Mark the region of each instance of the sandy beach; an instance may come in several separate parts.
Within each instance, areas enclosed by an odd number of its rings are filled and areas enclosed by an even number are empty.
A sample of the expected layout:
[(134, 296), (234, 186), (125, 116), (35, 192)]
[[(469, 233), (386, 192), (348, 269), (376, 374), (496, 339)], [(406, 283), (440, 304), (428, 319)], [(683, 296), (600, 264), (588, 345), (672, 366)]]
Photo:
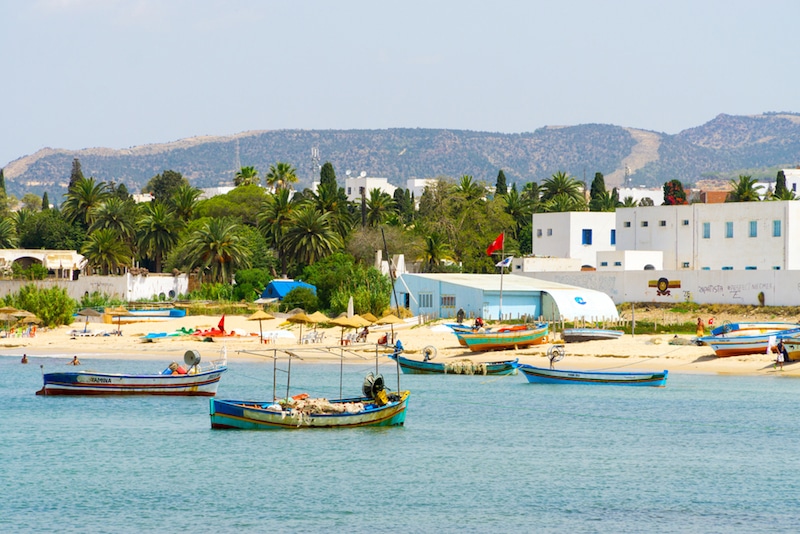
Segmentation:
[[(265, 320), (260, 324), (263, 332), (282, 332), (273, 343), (259, 344), (259, 321), (250, 321), (244, 316), (225, 316), (225, 328), (245, 335), (208, 338), (188, 335), (172, 336), (149, 342), (142, 339), (145, 334), (156, 332), (172, 333), (180, 329), (208, 329), (218, 324), (220, 316), (188, 316), (161, 322), (139, 322), (120, 325), (121, 335), (73, 336), (72, 331), (112, 332), (117, 330), (117, 324), (77, 321), (71, 325), (49, 330), (40, 328), (34, 337), (20, 337), (0, 339), (1, 354), (34, 357), (50, 357), (67, 361), (77, 354), (84, 364), (94, 359), (131, 359), (181, 362), (187, 350), (197, 350), (206, 362), (217, 358), (224, 346), (229, 362), (260, 359), (256, 352), (276, 349), (293, 350), (306, 361), (339, 361), (341, 328), (318, 329), (326, 334), (321, 343), (299, 344), (301, 325), (289, 325), (282, 319)], [(607, 370), (667, 370), (678, 373), (703, 373), (755, 375), (777, 373), (787, 376), (800, 376), (800, 364), (788, 361), (782, 372), (773, 369), (774, 356), (759, 354), (729, 358), (717, 358), (709, 346), (674, 345), (675, 335), (668, 333), (648, 334), (624, 335), (619, 339), (566, 344), (566, 358), (556, 365), (560, 368)], [(476, 361), (494, 361), (518, 357), (521, 362), (539, 366), (549, 366), (547, 351), (550, 343), (514, 351), (474, 353), (459, 345), (454, 335), (445, 331), (439, 323), (420, 325), (415, 322), (394, 327), (395, 336), (403, 342), (406, 357), (422, 359), (422, 350), (428, 346), (436, 347), (436, 360), (445, 361), (466, 358)], [(354, 360), (375, 355), (377, 339), (390, 329), (384, 326), (371, 327), (367, 343), (347, 346)], [(307, 333), (311, 327), (304, 325), (301, 332)], [(692, 337), (684, 335), (677, 338), (687, 341)]]

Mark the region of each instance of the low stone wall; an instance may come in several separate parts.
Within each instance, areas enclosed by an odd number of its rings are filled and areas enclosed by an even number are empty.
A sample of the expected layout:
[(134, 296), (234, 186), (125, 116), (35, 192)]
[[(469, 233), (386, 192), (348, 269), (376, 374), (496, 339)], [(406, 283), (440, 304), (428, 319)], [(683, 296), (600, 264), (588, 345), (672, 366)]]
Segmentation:
[(128, 273), (121, 276), (103, 276), (99, 275), (81, 276), (77, 280), (55, 279), (49, 279), (36, 281), (0, 280), (0, 297), (17, 292), (24, 286), (32, 283), (42, 288), (61, 287), (65, 289), (70, 297), (79, 300), (85, 295), (97, 292), (119, 298), (125, 301), (129, 302), (162, 298), (171, 299), (188, 292), (188, 275), (184, 274), (176, 276), (169, 274), (162, 274), (132, 275)]

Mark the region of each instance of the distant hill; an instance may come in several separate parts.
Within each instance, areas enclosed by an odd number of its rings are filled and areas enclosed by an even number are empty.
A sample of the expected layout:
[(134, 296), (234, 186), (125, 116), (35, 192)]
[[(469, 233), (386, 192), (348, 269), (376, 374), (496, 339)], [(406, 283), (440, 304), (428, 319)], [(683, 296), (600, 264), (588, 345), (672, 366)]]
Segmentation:
[(408, 178), (469, 175), (493, 185), (500, 168), (510, 183), (540, 182), (560, 170), (589, 183), (597, 172), (603, 172), (607, 187), (622, 185), (627, 172), (629, 184), (659, 187), (668, 180), (678, 179), (687, 187), (704, 178), (732, 178), (739, 174), (774, 179), (778, 169), (800, 165), (800, 113), (767, 113), (755, 116), (721, 115), (701, 126), (672, 135), (611, 125), (595, 124), (542, 128), (533, 132), (513, 134), (437, 129), (335, 130), (292, 130), (256, 131), (227, 136), (191, 138), (171, 143), (148, 145), (120, 150), (101, 148), (78, 150), (45, 149), (10, 163), (4, 170), (8, 191), (19, 197), (27, 191), (40, 195), (46, 190), (51, 200), (60, 201), (68, 183), (73, 159), (79, 157), (84, 175), (108, 182), (124, 183), (130, 192), (138, 192), (151, 177), (167, 169), (179, 171), (196, 187), (231, 185), (234, 174), (242, 166), (253, 166), (263, 175), (276, 161), (288, 162), (297, 168), (300, 189), (319, 177), (318, 169), (312, 172), (312, 147), (319, 150), (319, 164), (331, 161), (341, 182), (347, 170), (385, 178), (403, 188)]

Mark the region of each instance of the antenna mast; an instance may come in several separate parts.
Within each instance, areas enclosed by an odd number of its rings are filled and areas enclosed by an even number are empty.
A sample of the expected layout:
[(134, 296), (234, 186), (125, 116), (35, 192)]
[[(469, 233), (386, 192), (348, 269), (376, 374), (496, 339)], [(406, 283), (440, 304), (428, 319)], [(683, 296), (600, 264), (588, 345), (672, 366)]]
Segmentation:
[(319, 149), (316, 147), (311, 147), (311, 171), (310, 182), (312, 185), (314, 181), (320, 178), (319, 173), (320, 169), (319, 158)]

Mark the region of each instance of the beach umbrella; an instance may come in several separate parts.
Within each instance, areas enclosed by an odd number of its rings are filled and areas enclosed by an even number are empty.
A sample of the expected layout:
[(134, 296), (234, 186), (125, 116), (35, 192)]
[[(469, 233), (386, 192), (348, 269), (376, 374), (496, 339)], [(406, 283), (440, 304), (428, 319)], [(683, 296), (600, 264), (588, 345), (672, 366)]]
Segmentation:
[(367, 312), (361, 315), (362, 318), (370, 322), (371, 324), (377, 322), (378, 318), (369, 312)]
[(15, 308), (10, 306), (3, 306), (5, 307), (0, 307), (0, 313), (5, 314), (11, 314), (18, 311), (20, 311)]
[(315, 322), (303, 311), (302, 311), (289, 316), (286, 320), (292, 323), (296, 324), (300, 324), (300, 335), (299, 337), (302, 342), (302, 328), (303, 324), (309, 324)]
[(382, 325), (389, 324), (390, 326), (392, 343), (394, 340), (393, 324), (402, 324), (405, 322), (394, 314), (390, 314), (377, 320), (376, 324)]
[(82, 316), (86, 318), (84, 332), (86, 332), (88, 327), (88, 323), (89, 317), (100, 317), (101, 315), (99, 312), (92, 308), (85, 308), (79, 311), (76, 315)]
[(121, 316), (128, 316), (133, 315), (124, 307), (121, 306), (116, 308), (108, 308), (104, 310), (106, 314), (110, 315), (118, 318), (118, 333), (121, 334)]
[(12, 312), (8, 312), (9, 314), (18, 318), (31, 317), (35, 317), (35, 314), (32, 313), (26, 310), (17, 310)]
[(347, 317), (353, 317), (354, 313), (354, 300), (352, 296), (350, 296), (348, 301), (347, 310)]
[(314, 329), (316, 330), (317, 324), (322, 323), (326, 323), (331, 320), (324, 314), (319, 311), (316, 311), (308, 316), (311, 320), (314, 325)]
[(356, 328), (360, 325), (350, 317), (344, 316), (344, 314), (330, 321), (331, 324), (342, 327), (340, 341), (342, 345), (344, 337), (343, 336), (345, 328)]
[(34, 315), (30, 316), (26, 316), (21, 319), (21, 323), (26, 324), (38, 324), (42, 322), (39, 318)]
[(247, 320), (258, 320), (259, 322), (260, 338), (260, 342), (264, 342), (263, 336), (262, 323), (263, 320), (267, 320), (274, 319), (274, 316), (267, 313), (262, 310), (258, 310), (247, 318)]
[(356, 314), (349, 318), (352, 322), (352, 323), (356, 325), (356, 327), (365, 327), (369, 326), (374, 322), (372, 322), (357, 314)]

